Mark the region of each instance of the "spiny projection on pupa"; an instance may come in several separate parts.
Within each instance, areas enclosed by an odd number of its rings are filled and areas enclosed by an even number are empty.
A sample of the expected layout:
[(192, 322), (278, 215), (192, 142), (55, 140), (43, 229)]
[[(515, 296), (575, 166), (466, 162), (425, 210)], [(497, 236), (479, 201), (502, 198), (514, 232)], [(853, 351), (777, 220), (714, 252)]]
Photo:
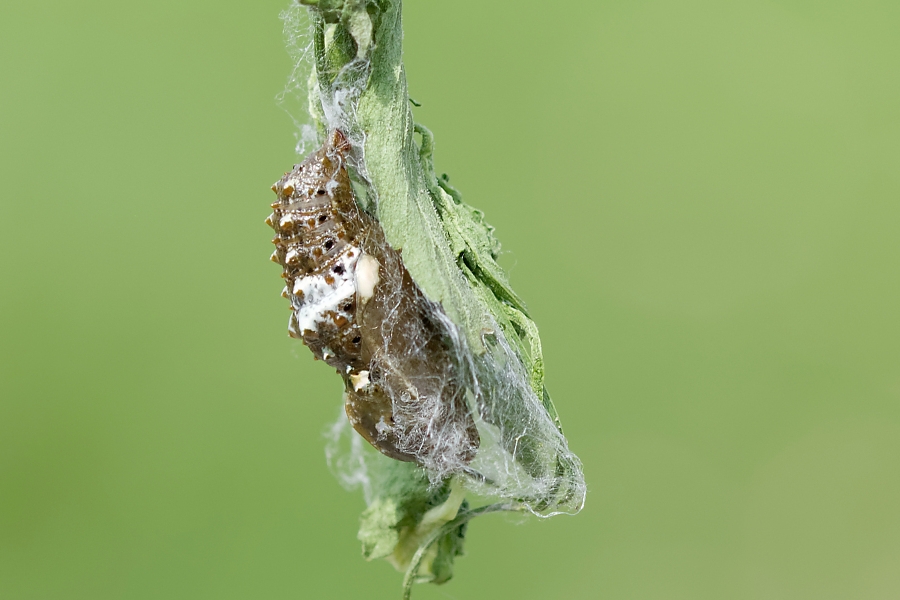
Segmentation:
[(406, 270), (399, 252), (390, 246), (378, 221), (357, 205), (346, 166), (351, 146), (343, 132), (334, 130), (322, 148), (308, 156), (271, 187), (278, 197), (267, 223), (275, 230), (273, 261), (283, 266), (284, 289), (282, 295), (290, 301), (289, 335), (302, 340), (317, 357), (336, 369), (345, 383), (345, 411), (354, 429), (380, 452), (392, 458), (448, 472), (464, 467), (473, 458), (480, 439), (465, 400), (465, 386), (460, 382), (447, 333), (439, 318), (440, 307), (427, 299)]

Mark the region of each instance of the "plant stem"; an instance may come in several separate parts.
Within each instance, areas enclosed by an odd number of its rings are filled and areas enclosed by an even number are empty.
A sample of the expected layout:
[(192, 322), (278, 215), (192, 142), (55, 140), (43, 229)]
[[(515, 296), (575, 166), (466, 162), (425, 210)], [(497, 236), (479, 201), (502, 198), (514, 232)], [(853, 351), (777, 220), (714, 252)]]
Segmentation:
[(429, 548), (441, 538), (476, 517), (494, 512), (509, 511), (514, 512), (521, 511), (522, 507), (515, 503), (496, 503), (461, 513), (454, 519), (435, 531), (423, 541), (416, 552), (404, 577), (402, 600), (410, 600), (411, 590), (421, 563)]

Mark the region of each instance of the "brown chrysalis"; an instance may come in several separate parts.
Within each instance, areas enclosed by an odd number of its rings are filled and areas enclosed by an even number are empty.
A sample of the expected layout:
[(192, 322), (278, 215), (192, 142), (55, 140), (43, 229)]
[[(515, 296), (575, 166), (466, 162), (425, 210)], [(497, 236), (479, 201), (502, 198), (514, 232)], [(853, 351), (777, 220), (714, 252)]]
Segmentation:
[(271, 187), (279, 197), (267, 222), (276, 232), (272, 260), (282, 265), (286, 286), (282, 294), (292, 303), (288, 334), (303, 340), (315, 356), (336, 369), (345, 383), (345, 410), (354, 429), (383, 454), (398, 460), (411, 461), (446, 473), (465, 466), (473, 457), (480, 441), (457, 371), (446, 326), (439, 321), (440, 307), (426, 298), (404, 266), (399, 252), (390, 246), (378, 221), (357, 205), (346, 166), (351, 146), (342, 132), (335, 129), (323, 148), (313, 153)]

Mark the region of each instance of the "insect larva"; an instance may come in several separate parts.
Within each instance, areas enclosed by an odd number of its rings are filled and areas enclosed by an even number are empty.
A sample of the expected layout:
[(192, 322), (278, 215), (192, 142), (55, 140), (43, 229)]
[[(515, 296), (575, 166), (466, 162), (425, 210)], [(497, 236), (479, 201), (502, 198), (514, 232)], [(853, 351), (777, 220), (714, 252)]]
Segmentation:
[(292, 303), (288, 335), (302, 339), (317, 357), (336, 369), (345, 382), (345, 410), (354, 429), (383, 454), (398, 460), (414, 462), (446, 472), (470, 462), (479, 444), (478, 432), (466, 404), (464, 387), (460, 384), (447, 333), (435, 316), (440, 307), (427, 299), (406, 270), (399, 252), (389, 245), (379, 222), (357, 205), (345, 164), (351, 147), (342, 132), (336, 129), (323, 147), (309, 156), (271, 187), (279, 197), (267, 222), (276, 232), (273, 260), (284, 266), (285, 295)]

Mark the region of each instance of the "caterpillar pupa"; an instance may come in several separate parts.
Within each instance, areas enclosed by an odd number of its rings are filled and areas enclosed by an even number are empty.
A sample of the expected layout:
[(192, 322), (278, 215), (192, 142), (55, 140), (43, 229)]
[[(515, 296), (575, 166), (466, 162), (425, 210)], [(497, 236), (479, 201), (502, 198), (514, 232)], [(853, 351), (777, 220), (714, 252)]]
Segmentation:
[(442, 309), (424, 295), (405, 268), (399, 251), (390, 246), (378, 221), (357, 204), (346, 165), (352, 147), (341, 130), (333, 130), (323, 147), (308, 156), (271, 187), (278, 197), (266, 222), (276, 231), (272, 260), (282, 266), (285, 285), (282, 295), (290, 301), (289, 335), (302, 340), (317, 357), (336, 369), (345, 383), (345, 411), (354, 429), (380, 452), (394, 459), (413, 462), (445, 472), (461, 469), (472, 460), (479, 445), (479, 434), (467, 405), (465, 386), (460, 384), (446, 327), (437, 316)]

